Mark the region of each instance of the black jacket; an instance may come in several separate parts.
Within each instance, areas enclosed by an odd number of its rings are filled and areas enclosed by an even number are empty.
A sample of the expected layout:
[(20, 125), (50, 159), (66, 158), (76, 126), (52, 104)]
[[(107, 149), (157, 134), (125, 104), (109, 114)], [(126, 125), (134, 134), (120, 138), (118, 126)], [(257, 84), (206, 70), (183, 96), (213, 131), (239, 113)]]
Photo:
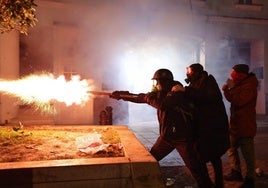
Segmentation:
[(223, 155), (229, 147), (229, 139), (228, 122), (228, 118), (224, 104), (222, 94), (215, 79), (212, 75), (208, 75), (206, 71), (204, 71), (201, 78), (195, 83), (191, 83), (187, 88), (186, 86), (185, 94), (193, 100), (197, 110), (196, 118), (197, 118), (194, 128), (195, 133), (196, 137), (197, 148), (200, 154), (201, 159), (208, 161), (216, 157), (219, 157)]

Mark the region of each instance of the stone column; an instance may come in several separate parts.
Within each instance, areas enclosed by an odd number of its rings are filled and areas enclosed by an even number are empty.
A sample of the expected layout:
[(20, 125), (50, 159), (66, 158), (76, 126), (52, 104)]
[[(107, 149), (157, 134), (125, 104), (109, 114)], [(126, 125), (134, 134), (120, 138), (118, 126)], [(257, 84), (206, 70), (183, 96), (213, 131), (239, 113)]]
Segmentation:
[[(19, 34), (17, 31), (13, 31), (9, 33), (0, 34), (0, 78), (1, 80), (5, 79), (12, 80), (18, 79), (19, 75)], [(18, 109), (18, 105), (16, 104), (16, 100), (14, 97), (7, 95), (3, 94), (0, 89), (0, 124), (4, 124), (7, 123), (13, 118), (17, 116)]]

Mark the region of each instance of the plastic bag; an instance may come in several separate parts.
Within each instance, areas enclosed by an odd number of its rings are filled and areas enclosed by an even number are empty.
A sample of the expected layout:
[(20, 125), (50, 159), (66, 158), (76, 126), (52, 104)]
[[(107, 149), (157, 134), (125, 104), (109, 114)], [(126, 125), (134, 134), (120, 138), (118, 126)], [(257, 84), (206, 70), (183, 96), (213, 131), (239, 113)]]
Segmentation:
[(96, 133), (89, 133), (88, 135), (79, 137), (76, 138), (76, 145), (78, 150), (85, 153), (90, 154), (94, 154), (106, 148), (107, 147), (103, 142), (101, 138), (101, 134), (94, 132)]

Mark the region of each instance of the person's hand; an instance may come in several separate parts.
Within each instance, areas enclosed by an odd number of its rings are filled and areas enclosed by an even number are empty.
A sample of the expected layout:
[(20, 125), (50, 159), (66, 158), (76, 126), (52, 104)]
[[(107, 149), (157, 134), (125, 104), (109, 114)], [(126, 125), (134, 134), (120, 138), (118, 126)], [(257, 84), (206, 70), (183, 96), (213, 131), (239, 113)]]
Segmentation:
[(226, 84), (225, 83), (222, 87), (222, 89), (223, 91), (228, 89), (228, 85)]
[(115, 91), (111, 93), (110, 98), (117, 99), (118, 100), (122, 99), (122, 95), (125, 95), (130, 93), (127, 91)]
[(235, 85), (233, 80), (229, 78), (225, 81), (227, 82), (222, 86), (222, 89), (223, 91), (234, 87), (234, 85)]
[(227, 87), (229, 88), (233, 88), (234, 86), (234, 81), (232, 79), (228, 78), (226, 82)]
[(171, 91), (173, 92), (184, 91), (185, 91), (185, 89), (182, 85), (176, 84), (178, 85), (173, 86)]

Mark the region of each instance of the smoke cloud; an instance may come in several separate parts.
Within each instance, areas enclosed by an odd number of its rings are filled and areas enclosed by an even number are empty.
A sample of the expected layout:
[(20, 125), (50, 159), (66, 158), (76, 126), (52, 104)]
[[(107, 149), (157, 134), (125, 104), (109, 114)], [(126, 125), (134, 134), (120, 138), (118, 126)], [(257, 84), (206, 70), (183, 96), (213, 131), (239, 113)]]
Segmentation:
[[(92, 0), (88, 1), (84, 0), (78, 1), (37, 1), (38, 6), (37, 11), (39, 22), (37, 26), (31, 30), (30, 35), (22, 39), (34, 58), (29, 57), (25, 69), (38, 70), (42, 67), (49, 69), (55, 73), (60, 73), (61, 70), (69, 70), (81, 75), (83, 78), (94, 79), (100, 90), (127, 90), (134, 93), (147, 92), (151, 90), (152, 83), (151, 79), (155, 71), (160, 68), (168, 68), (173, 72), (174, 78), (184, 84), (185, 72), (186, 67), (193, 62), (193, 53), (200, 40), (191, 36), (195, 31), (192, 19), (191, 1), (184, 0), (179, 2), (176, 0), (137, 0), (133, 1), (121, 0)], [(145, 105), (129, 104), (129, 121), (132, 122), (141, 120), (146, 121), (156, 120), (155, 110)], [(65, 62), (64, 67), (56, 66), (58, 62)], [(47, 64), (55, 66), (52, 68), (46, 67)], [(49, 63), (46, 60), (55, 61)]]

